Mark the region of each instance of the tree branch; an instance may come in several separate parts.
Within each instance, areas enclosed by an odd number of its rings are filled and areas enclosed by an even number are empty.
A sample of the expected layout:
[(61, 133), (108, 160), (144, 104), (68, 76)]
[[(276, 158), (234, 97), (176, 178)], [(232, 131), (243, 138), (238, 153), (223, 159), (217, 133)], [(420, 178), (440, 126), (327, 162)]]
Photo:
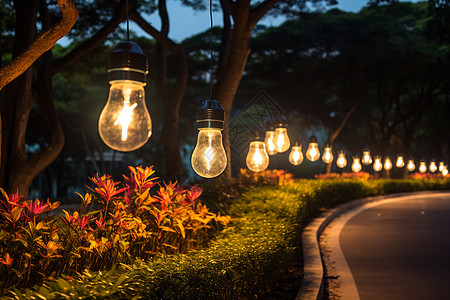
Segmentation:
[(265, 0), (265, 1), (261, 3), (253, 9), (251, 10), (249, 23), (252, 27), (256, 25), (259, 20), (271, 9), (273, 8), (275, 4), (276, 4), (281, 0)]
[(66, 35), (74, 25), (78, 16), (78, 11), (73, 0), (57, 0), (62, 13), (62, 18), (55, 25), (39, 34), (34, 40), (28, 48), (14, 59), (7, 65), (0, 69), (0, 90), (6, 85), (26, 71), (43, 53), (51, 49), (57, 41)]

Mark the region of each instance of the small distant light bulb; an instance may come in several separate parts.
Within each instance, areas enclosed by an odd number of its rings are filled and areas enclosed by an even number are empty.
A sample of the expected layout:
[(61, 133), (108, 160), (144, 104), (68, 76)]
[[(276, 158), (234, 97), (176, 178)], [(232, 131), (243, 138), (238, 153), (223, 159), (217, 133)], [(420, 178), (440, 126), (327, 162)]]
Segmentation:
[(290, 148), (290, 142), (289, 137), (287, 131), (287, 121), (285, 117), (281, 117), (278, 121), (275, 130), (276, 134), (275, 139), (275, 147), (277, 152), (282, 153), (286, 151)]
[(352, 167), (351, 167), (353, 172), (357, 172), (356, 173), (361, 171), (362, 169), (362, 164), (361, 166), (360, 158), (358, 156), (354, 156), (353, 159)]
[(427, 171), (427, 167), (425, 161), (421, 161), (419, 167), (419, 172), (421, 173), (425, 173)]
[(443, 161), (442, 160), (439, 164), (438, 171), (442, 173), (443, 169), (444, 171), (445, 165)]
[(443, 176), (447, 176), (448, 175), (448, 171), (447, 166), (444, 166), (443, 171), (442, 169), (442, 174)]
[(398, 155), (397, 157), (396, 166), (398, 168), (400, 168), (404, 167), (405, 163), (405, 161), (402, 155)]
[(379, 156), (375, 156), (375, 161), (374, 159), (373, 167), (374, 171), (379, 172), (382, 170), (383, 166), (383, 165), (381, 161), (381, 157)]
[(265, 140), (266, 150), (269, 156), (270, 155), (274, 155), (278, 153), (276, 147), (276, 132), (274, 128), (272, 127), (271, 127), (266, 131), (265, 136)]
[(391, 170), (393, 166), (392, 162), (390, 158), (391, 157), (386, 157), (384, 163), (384, 169), (387, 170)]
[(370, 151), (368, 150), (364, 150), (363, 153), (361, 162), (363, 163), (361, 164), (368, 165), (372, 163), (372, 158), (370, 154)]
[(223, 146), (222, 139), (222, 133), (224, 122), (224, 110), (218, 101), (214, 100), (205, 100), (198, 109), (196, 118), (197, 126), (199, 130), (197, 142), (191, 157), (191, 164), (195, 172), (200, 176), (206, 178), (212, 178), (221, 174), (225, 169), (227, 165), (227, 160), (226, 153)]
[(347, 166), (347, 160), (345, 156), (345, 153), (342, 151), (340, 151), (337, 158), (336, 163), (336, 165), (340, 168), (345, 168), (343, 167)]
[(409, 160), (408, 161), (407, 166), (407, 170), (411, 172), (415, 170), (415, 166), (414, 161), (415, 160), (411, 159)]
[(333, 155), (331, 146), (329, 144), (325, 144), (327, 145), (325, 146), (322, 158), (323, 162), (327, 164), (332, 162), (333, 160)]
[(100, 136), (104, 143), (114, 150), (126, 152), (136, 150), (145, 144), (148, 140), (152, 133), (152, 125), (150, 116), (145, 103), (145, 94), (144, 89), (147, 70), (147, 59), (139, 45), (133, 42), (121, 42), (112, 51), (109, 56), (109, 65), (108, 69), (110, 88), (108, 101), (102, 111), (99, 119), (98, 126)]
[(432, 173), (436, 172), (438, 168), (435, 161), (431, 161), (429, 167), (429, 171)]
[(259, 132), (258, 132), (254, 141), (250, 142), (249, 149), (246, 159), (246, 164), (249, 169), (254, 172), (259, 172), (263, 171), (268, 167), (269, 163), (269, 157), (266, 151), (263, 135)]
[(302, 151), (302, 146), (297, 143), (295, 143), (292, 147), (291, 151), (289, 155), (289, 161), (291, 164), (296, 166), (301, 164), (303, 161), (304, 157)]
[(310, 141), (306, 154), (307, 159), (311, 161), (312, 162), (317, 161), (320, 157), (320, 153), (317, 141), (317, 138), (314, 136), (313, 135), (310, 139)]

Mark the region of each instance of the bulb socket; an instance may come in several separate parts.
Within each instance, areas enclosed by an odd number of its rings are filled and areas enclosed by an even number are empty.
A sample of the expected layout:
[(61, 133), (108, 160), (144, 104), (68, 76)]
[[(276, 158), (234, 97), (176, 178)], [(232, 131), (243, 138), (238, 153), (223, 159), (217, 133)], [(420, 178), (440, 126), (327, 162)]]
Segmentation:
[(275, 127), (278, 128), (287, 128), (288, 126), (287, 118), (284, 116), (280, 116), (278, 120), (275, 123)]
[(265, 140), (265, 132), (261, 131), (255, 131), (253, 136), (253, 141), (259, 141), (264, 142)]
[(148, 60), (140, 46), (134, 42), (129, 41), (119, 43), (109, 54), (108, 72), (109, 82), (120, 81), (135, 81), (145, 83), (147, 72), (148, 74)]
[(294, 146), (302, 146), (301, 143), (300, 145), (298, 141), (295, 141), (293, 145)]
[(275, 128), (273, 122), (268, 122), (266, 125), (266, 131), (275, 131)]
[(196, 121), (198, 129), (203, 128), (209, 128), (224, 129), (225, 113), (223, 108), (217, 100), (204, 100), (200, 106), (197, 110), (196, 115)]
[(311, 136), (309, 140), (310, 143), (317, 143), (318, 141), (316, 137), (315, 136)]

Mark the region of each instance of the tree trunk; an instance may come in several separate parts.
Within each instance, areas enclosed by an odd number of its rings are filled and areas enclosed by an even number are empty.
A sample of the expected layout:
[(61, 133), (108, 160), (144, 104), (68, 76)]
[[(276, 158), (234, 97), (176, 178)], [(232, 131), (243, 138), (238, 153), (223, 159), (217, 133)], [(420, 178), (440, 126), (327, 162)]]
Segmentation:
[(230, 179), (232, 175), (231, 164), (231, 159), (230, 138), (228, 125), (231, 106), (233, 102), (243, 74), (250, 51), (249, 41), (253, 27), (249, 26), (248, 21), (250, 13), (250, 1), (241, 1), (239, 6), (235, 6), (236, 10), (233, 15), (233, 18), (235, 22), (232, 31), (232, 36), (230, 52), (228, 58), (228, 63), (224, 66), (215, 86), (214, 94), (214, 98), (220, 102), (225, 111), (225, 127), (223, 131), (223, 141), (225, 150), (227, 154), (227, 167), (224, 172), (223, 176)]

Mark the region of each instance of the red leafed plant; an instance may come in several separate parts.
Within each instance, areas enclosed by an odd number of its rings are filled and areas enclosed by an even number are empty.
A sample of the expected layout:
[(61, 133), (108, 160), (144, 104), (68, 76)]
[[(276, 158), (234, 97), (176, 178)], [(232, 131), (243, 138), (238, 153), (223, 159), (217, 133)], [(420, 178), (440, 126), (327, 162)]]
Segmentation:
[(137, 257), (143, 259), (162, 254), (184, 253), (192, 249), (203, 247), (209, 239), (212, 225), (228, 225), (230, 216), (222, 216), (211, 213), (207, 207), (198, 202), (203, 189), (196, 185), (186, 189), (175, 183), (162, 183), (152, 176), (155, 172), (152, 167), (130, 167), (128, 176), (123, 175), (123, 182), (115, 181), (108, 175), (96, 175), (90, 178), (93, 185), (85, 195), (78, 194), (81, 200), (81, 205), (79, 211), (69, 212), (62, 210), (62, 215), (55, 218), (50, 213), (58, 207), (59, 203), (42, 202), (38, 200), (30, 200), (25, 196), (19, 196), (17, 192), (9, 195), (0, 189), (3, 195), (0, 204), (0, 288), (3, 290), (14, 285), (29, 286), (63, 275), (73, 276), (87, 268), (93, 270), (107, 270), (119, 263), (130, 263)]

